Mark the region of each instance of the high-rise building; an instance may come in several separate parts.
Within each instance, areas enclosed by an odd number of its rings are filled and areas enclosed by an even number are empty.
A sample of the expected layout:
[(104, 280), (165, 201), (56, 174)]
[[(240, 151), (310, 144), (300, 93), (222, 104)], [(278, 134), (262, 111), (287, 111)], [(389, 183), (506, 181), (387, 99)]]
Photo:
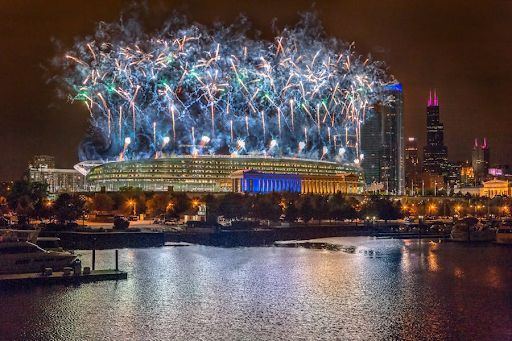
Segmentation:
[(449, 187), (452, 188), (457, 184), (461, 184), (462, 174), (462, 169), (464, 166), (464, 162), (456, 161), (452, 161), (454, 162), (448, 162), (447, 167), (447, 173), (445, 179), (446, 182)]
[(55, 168), (55, 159), (53, 156), (45, 155), (35, 155), (29, 165), (27, 172), (27, 177), (30, 182), (42, 182), (48, 184), (48, 191), (53, 194), (64, 192), (74, 192), (83, 191), (85, 187), (85, 177), (75, 169), (59, 169)]
[(365, 178), (368, 185), (374, 182), (382, 183), (386, 192), (391, 193), (400, 194), (404, 193), (405, 187), (404, 150), (403, 125), (403, 97), (402, 86), (399, 82), (384, 87), (385, 94), (393, 97), (394, 99), (391, 103), (386, 105), (382, 104), (377, 105), (373, 115), (366, 121), (361, 130), (361, 149), (364, 154), (364, 158), (362, 162), (362, 167), (365, 173)]
[(432, 94), (430, 93), (427, 105), (427, 142), (424, 148), (423, 169), (424, 172), (438, 175), (446, 176), (448, 169), (447, 148), (444, 144), (444, 125), (440, 122), (439, 109), (439, 104), (436, 92), (434, 90), (434, 96), (432, 99)]
[(466, 186), (474, 186), (475, 182), (474, 171), (472, 166), (467, 160), (461, 167), (460, 176), (461, 180), (460, 181), (461, 185)]
[(477, 139), (475, 139), (475, 143), (472, 152), (472, 165), (474, 173), (475, 178), (478, 183), (482, 181), (487, 177), (489, 168), (489, 149), (486, 138), (484, 137), (482, 145), (479, 145)]
[(405, 187), (408, 193), (415, 193), (415, 188), (419, 187), (420, 175), (419, 156), (417, 138), (415, 137), (407, 137), (405, 144), (404, 160), (405, 168)]

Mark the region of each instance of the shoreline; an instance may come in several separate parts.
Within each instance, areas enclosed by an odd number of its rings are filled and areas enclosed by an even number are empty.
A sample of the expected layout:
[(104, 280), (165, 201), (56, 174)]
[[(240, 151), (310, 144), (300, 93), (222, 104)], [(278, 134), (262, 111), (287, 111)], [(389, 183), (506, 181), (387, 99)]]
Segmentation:
[(216, 230), (212, 228), (197, 228), (184, 231), (161, 231), (157, 232), (149, 230), (133, 231), (89, 231), (85, 232), (63, 231), (42, 231), (40, 236), (60, 237), (63, 248), (72, 249), (108, 249), (154, 247), (161, 247), (168, 243), (185, 243), (221, 247), (235, 247), (268, 246), (278, 241), (286, 241), (305, 240), (334, 237), (342, 237), (365, 236), (381, 238), (412, 239), (424, 238), (447, 239), (449, 235), (440, 233), (394, 232), (389, 228), (385, 230), (377, 230), (367, 226), (340, 225), (312, 225), (274, 228), (266, 228), (239, 230)]

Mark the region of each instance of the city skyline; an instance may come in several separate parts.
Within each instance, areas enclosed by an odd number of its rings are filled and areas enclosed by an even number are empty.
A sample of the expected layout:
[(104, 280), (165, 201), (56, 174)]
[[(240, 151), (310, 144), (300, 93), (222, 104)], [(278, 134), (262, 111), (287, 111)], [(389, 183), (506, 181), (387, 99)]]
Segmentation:
[[(506, 134), (507, 118), (505, 93), (509, 92), (505, 82), (512, 70), (507, 64), (489, 63), (500, 55), (506, 55), (510, 45), (502, 43), (511, 40), (510, 34), (504, 29), (506, 15), (511, 9), (510, 4), (500, 3), (460, 8), (457, 3), (447, 4), (436, 2), (405, 8), (405, 2), (395, 2), (394, 6), (345, 4), (341, 12), (336, 4), (325, 1), (315, 5), (328, 35), (355, 42), (356, 51), (363, 55), (370, 51), (376, 59), (385, 61), (391, 72), (404, 85), (404, 104), (405, 136), (417, 136), (420, 147), (424, 146), (426, 93), (435, 88), (439, 97), (450, 160), (470, 160), (473, 138), (486, 136), (491, 147), (492, 163), (507, 163), (512, 144), (512, 138)], [(58, 41), (67, 49), (75, 37), (92, 34), (98, 21), (113, 21), (126, 4), (121, 1), (99, 6), (93, 2), (86, 4), (80, 16), (72, 13), (72, 6), (61, 2), (48, 7), (41, 2), (2, 4), (3, 21), (1, 27), (5, 32), (8, 26), (17, 27), (11, 33), (2, 35), (2, 44), (6, 49), (0, 60), (4, 76), (2, 91), (5, 97), (3, 110), (4, 132), (0, 137), (1, 144), (8, 146), (1, 157), (0, 178), (6, 179), (19, 178), (32, 154), (53, 154), (61, 162), (58, 167), (71, 167), (77, 160), (78, 144), (87, 130), (87, 112), (56, 97), (55, 85), (46, 83), (49, 77), (48, 62), (56, 53), (52, 40)], [(254, 5), (245, 1), (237, 6), (230, 6), (227, 2), (203, 6), (198, 2), (185, 3), (178, 2), (151, 4), (149, 16), (157, 21), (176, 8), (201, 23), (211, 23), (215, 17), (229, 23), (240, 13), (245, 13), (252, 22), (255, 29), (261, 30), (264, 37), (269, 37), (269, 24), (275, 16), (278, 26), (294, 24), (298, 19), (297, 12), (311, 9), (311, 3), (304, 1), (277, 8), (270, 13), (260, 13)], [(446, 22), (455, 16), (460, 22), (459, 28), (452, 27)], [(496, 119), (486, 120), (486, 124), (477, 124), (477, 118), (490, 116)], [(360, 13), (358, 26), (350, 17), (350, 13)], [(35, 20), (35, 25), (20, 26), (26, 20)], [(414, 52), (404, 50), (408, 44), (415, 47)], [(63, 12), (70, 12), (70, 16), (57, 16)], [(427, 27), (423, 25), (427, 21), (435, 24)]]

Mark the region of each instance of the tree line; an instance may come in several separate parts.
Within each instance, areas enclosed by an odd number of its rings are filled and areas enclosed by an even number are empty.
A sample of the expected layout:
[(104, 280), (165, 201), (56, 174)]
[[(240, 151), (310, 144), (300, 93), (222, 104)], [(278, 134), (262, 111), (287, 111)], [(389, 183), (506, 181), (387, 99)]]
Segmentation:
[(131, 215), (145, 214), (154, 217), (164, 215), (177, 218), (184, 214), (195, 214), (201, 205), (206, 205), (207, 221), (216, 222), (219, 216), (229, 219), (253, 219), (274, 221), (283, 220), (289, 222), (301, 221), (305, 222), (325, 220), (339, 221), (349, 219), (364, 219), (368, 217), (385, 220), (398, 219), (410, 215), (455, 215), (496, 213), (500, 215), (509, 215), (510, 199), (502, 197), (462, 199), (444, 199), (440, 201), (431, 201), (425, 200), (417, 202), (402, 202), (391, 197), (375, 195), (356, 198), (339, 193), (331, 195), (300, 194), (294, 193), (245, 194), (241, 193), (210, 194), (202, 196), (190, 196), (185, 193), (171, 192), (145, 192), (138, 188), (126, 187), (117, 192), (79, 194), (75, 193), (63, 193), (50, 201), (47, 185), (39, 182), (16, 181), (9, 189), (0, 188), (0, 209), (2, 214), (16, 212), (19, 223), (26, 223), (31, 219), (48, 219), (63, 223), (74, 221), (82, 218), (89, 213), (100, 215), (110, 215), (114, 214)]

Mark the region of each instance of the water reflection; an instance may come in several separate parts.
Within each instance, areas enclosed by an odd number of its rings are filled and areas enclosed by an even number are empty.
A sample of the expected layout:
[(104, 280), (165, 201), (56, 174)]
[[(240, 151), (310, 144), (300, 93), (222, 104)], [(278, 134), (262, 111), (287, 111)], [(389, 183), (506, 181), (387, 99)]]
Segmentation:
[[(351, 247), (351, 253), (298, 248), (237, 248), (227, 249), (199, 246), (128, 250), (121, 250), (120, 267), (130, 272), (128, 281), (87, 284), (77, 288), (59, 286), (1, 292), (2, 312), (10, 312), (0, 314), (0, 334), (3, 338), (32, 340), (57, 339), (318, 339), (510, 339), (512, 320), (512, 249), (494, 246), (469, 246), (462, 244), (412, 240), (382, 240), (361, 238), (335, 238), (323, 240)], [(114, 267), (113, 251), (98, 251), (97, 268)], [(90, 252), (82, 252), (85, 266), (90, 264)]]

